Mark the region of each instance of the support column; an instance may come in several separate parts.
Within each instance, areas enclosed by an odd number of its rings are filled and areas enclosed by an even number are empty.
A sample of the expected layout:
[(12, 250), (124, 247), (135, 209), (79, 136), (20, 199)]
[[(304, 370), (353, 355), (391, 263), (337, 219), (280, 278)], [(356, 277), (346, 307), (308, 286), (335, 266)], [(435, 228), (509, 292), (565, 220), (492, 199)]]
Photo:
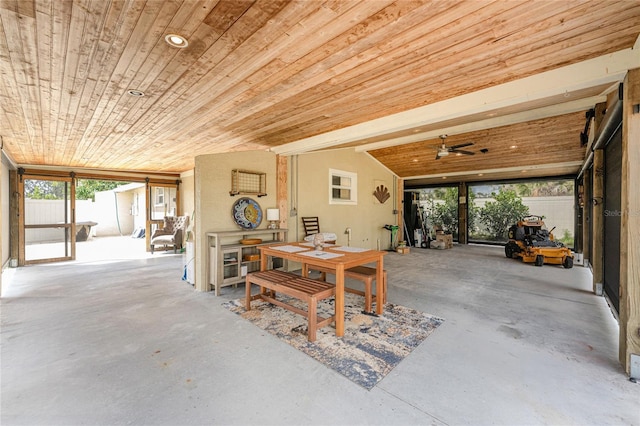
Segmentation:
[(289, 216), (288, 207), (288, 160), (286, 156), (278, 155), (276, 157), (276, 204), (279, 210), (279, 215), (280, 219), (279, 226), (282, 228), (288, 229)]
[(594, 151), (593, 174), (593, 194), (591, 202), (593, 203), (592, 218), (592, 222), (593, 244), (591, 256), (591, 260), (593, 276), (593, 290), (596, 295), (603, 295), (604, 271), (603, 258), (604, 236), (604, 152), (601, 148)]
[[(20, 258), (20, 249), (21, 241), (19, 232), (20, 228), (19, 226), (20, 222), (20, 212), (19, 203), (21, 196), (19, 193), (18, 182), (18, 174), (16, 170), (9, 170), (9, 202), (10, 218), (9, 222), (10, 228), (10, 258), (18, 260), (18, 265), (22, 266)], [(22, 264), (24, 260), (22, 259)]]
[[(640, 193), (637, 186), (640, 181), (640, 69), (629, 70), (625, 79), (623, 89), (623, 114), (621, 204), (622, 215), (621, 220), (620, 274), (619, 351), (619, 359), (628, 375), (632, 373), (631, 366), (640, 362)], [(640, 372), (636, 371), (634, 378), (639, 378)], [(635, 361), (632, 365), (632, 357)]]
[(468, 244), (468, 212), (467, 197), (468, 187), (466, 182), (460, 182), (458, 189), (458, 244)]
[(587, 262), (591, 263), (591, 254), (592, 248), (590, 242), (590, 234), (592, 231), (591, 222), (592, 224), (592, 208), (591, 201), (587, 195), (591, 193), (592, 179), (591, 168), (584, 171), (583, 180), (583, 190), (584, 196), (583, 200), (582, 235), (582, 249), (584, 266), (587, 267)]
[[(396, 208), (396, 219), (399, 227), (398, 232), (399, 237), (399, 241), (406, 239), (405, 235), (407, 231), (405, 231), (404, 214), (404, 180), (397, 177), (396, 182), (396, 198), (395, 202)], [(407, 241), (407, 244), (410, 245), (410, 241)]]

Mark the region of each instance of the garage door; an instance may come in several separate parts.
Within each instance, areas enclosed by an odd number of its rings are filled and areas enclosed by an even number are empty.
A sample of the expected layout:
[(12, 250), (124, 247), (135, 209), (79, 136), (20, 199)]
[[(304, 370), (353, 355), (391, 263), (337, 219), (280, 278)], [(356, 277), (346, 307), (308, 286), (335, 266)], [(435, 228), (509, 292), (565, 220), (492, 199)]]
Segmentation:
[(604, 291), (609, 298), (616, 312), (619, 312), (620, 246), (621, 202), (621, 176), (622, 154), (622, 132), (620, 127), (605, 148), (605, 182), (604, 217)]

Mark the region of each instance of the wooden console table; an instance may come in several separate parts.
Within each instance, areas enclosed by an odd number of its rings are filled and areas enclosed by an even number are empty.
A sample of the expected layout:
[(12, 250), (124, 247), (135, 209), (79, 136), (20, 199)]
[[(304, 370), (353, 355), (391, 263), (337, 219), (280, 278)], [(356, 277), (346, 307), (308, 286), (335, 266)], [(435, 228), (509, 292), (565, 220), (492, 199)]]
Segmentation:
[[(251, 230), (240, 230), (211, 232), (207, 233), (208, 252), (207, 261), (207, 281), (216, 295), (220, 295), (220, 288), (243, 283), (247, 273), (260, 270), (259, 247), (286, 241), (288, 229), (253, 229)], [(244, 239), (262, 239), (261, 243), (249, 244), (243, 244), (239, 241)]]

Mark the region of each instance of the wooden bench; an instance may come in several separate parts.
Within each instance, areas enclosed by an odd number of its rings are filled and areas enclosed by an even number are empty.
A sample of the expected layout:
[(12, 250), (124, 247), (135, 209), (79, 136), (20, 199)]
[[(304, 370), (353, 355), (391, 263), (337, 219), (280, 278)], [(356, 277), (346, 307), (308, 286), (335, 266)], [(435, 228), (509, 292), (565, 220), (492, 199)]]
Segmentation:
[[(302, 277), (298, 275), (276, 270), (249, 273), (246, 277), (246, 293), (245, 306), (247, 311), (251, 310), (251, 300), (261, 299), (306, 317), (308, 322), (308, 340), (312, 342), (316, 340), (317, 329), (321, 328), (335, 321), (335, 315), (328, 318), (317, 317), (317, 302), (335, 295), (335, 286), (330, 283)], [(275, 298), (278, 292), (303, 301), (307, 303), (307, 312)], [(251, 295), (251, 284), (255, 284), (261, 287), (260, 293)]]
[[(378, 303), (377, 295), (372, 293), (373, 285), (373, 281), (376, 280), (377, 272), (376, 268), (364, 266), (358, 266), (344, 270), (345, 278), (349, 277), (363, 282), (365, 286), (365, 292), (356, 289), (350, 288), (345, 285), (345, 291), (353, 294), (357, 294), (365, 297), (365, 306), (364, 311), (367, 313), (372, 313), (372, 303), (374, 302)], [(334, 270), (317, 266), (312, 266), (307, 269), (321, 272), (321, 281), (326, 281), (326, 273), (335, 274)], [(381, 303), (386, 303), (387, 293), (387, 271), (383, 270), (383, 281), (382, 286), (384, 297)]]

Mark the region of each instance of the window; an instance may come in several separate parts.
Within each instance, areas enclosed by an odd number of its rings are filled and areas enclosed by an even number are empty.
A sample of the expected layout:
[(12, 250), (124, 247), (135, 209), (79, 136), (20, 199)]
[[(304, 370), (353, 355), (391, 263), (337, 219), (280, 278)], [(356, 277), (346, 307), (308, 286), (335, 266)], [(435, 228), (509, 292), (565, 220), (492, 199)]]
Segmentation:
[(354, 205), (357, 204), (357, 174), (349, 172), (332, 169), (329, 169), (329, 176), (330, 191), (329, 198), (329, 204), (350, 204)]
[(155, 204), (158, 205), (164, 205), (164, 188), (160, 187), (156, 188), (156, 197)]
[(168, 186), (152, 186), (150, 192), (151, 201), (150, 216), (151, 220), (161, 220), (166, 216), (177, 216), (177, 188)]

